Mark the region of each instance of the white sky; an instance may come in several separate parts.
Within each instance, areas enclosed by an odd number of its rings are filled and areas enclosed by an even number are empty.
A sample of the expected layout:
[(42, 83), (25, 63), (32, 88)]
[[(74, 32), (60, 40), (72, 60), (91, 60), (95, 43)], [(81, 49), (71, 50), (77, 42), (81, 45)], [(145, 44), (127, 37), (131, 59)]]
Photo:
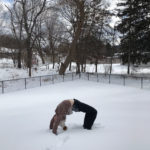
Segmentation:
[[(117, 6), (117, 2), (120, 0), (103, 0), (104, 2), (108, 2), (110, 5), (109, 10), (113, 11)], [(4, 8), (3, 6), (4, 9), (2, 10), (7, 11), (7, 9), (4, 5), (10, 6), (13, 1), (14, 0), (0, 0), (0, 4), (3, 4)], [(111, 27), (114, 27), (116, 24), (118, 20), (119, 22), (119, 18), (114, 16), (113, 15), (112, 20), (110, 24)], [(4, 22), (3, 21), (3, 26), (5, 26), (5, 29), (8, 23), (8, 21)], [(0, 21), (1, 23), (1, 19)]]
[(111, 4), (111, 9), (117, 8), (116, 7), (116, 5), (119, 0), (106, 0), (109, 1)]
[[(110, 5), (109, 10), (113, 11), (114, 10), (117, 8), (117, 4), (119, 0), (104, 0), (107, 1), (111, 4)], [(114, 26), (117, 22), (118, 20), (119, 22), (119, 18), (114, 16), (112, 18), (112, 22), (110, 24), (113, 28)]]
[[(117, 7), (116, 5), (119, 0), (103, 0), (105, 1), (109, 3), (110, 3), (110, 8), (108, 9), (113, 10)], [(0, 0), (0, 4), (7, 5), (7, 6), (11, 4), (13, 1), (14, 0)], [(113, 27), (116, 22), (117, 20), (118, 22), (118, 18), (114, 17), (113, 16), (111, 26)], [(6, 9), (4, 6), (4, 11)]]
[[(11, 4), (12, 0), (0, 0), (0, 4), (2, 4), (4, 6), (5, 5), (9, 6)], [(5, 7), (4, 8), (5, 10)]]

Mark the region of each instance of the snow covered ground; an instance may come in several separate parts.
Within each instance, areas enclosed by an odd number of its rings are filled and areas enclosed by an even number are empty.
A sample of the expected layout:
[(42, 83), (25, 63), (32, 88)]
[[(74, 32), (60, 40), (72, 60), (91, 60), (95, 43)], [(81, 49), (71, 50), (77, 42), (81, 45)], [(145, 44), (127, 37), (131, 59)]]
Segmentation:
[[(149, 91), (133, 88), (106, 84), (81, 80), (76, 80), (74, 81), (64, 82), (42, 87), (31, 89), (0, 95), (0, 149), (3, 150), (93, 150), (150, 150), (150, 145), (149, 141), (150, 137), (150, 95)], [(64, 132), (59, 127), (58, 136), (54, 135), (51, 131), (48, 130), (49, 122), (54, 113), (55, 108), (60, 101), (69, 98), (76, 98), (95, 107), (98, 111), (98, 115), (92, 130), (84, 130), (82, 127), (84, 115), (83, 113), (74, 113), (67, 117), (67, 122), (68, 130)]]
[[(21, 68), (23, 69), (20, 69), (14, 68), (12, 60), (6, 59), (1, 59), (0, 62), (0, 81), (14, 79), (22, 78), (26, 78), (30, 76), (28, 76), (29, 72), (28, 74), (28, 70), (27, 68), (25, 69)], [(49, 66), (50, 69), (48, 69), (46, 65), (42, 65), (42, 66), (37, 68), (37, 70), (33, 69), (32, 70), (32, 76), (42, 76), (47, 75), (54, 74), (58, 73), (57, 64), (55, 68), (56, 69), (52, 69), (52, 65)]]
[[(23, 78), (27, 78), (28, 76), (28, 69), (18, 69), (13, 67), (13, 63), (12, 60), (8, 59), (0, 59), (0, 81), (14, 79)], [(33, 67), (32, 72), (32, 76), (42, 76), (47, 75), (58, 74), (58, 69), (59, 65), (57, 64), (56, 64), (54, 69), (52, 69), (52, 64), (46, 65), (42, 65), (42, 63), (39, 67), (35, 67), (38, 69), (36, 71)], [(131, 67), (131, 74), (142, 75), (142, 76), (147, 75), (145, 76), (150, 76), (150, 65), (144, 66), (145, 65), (138, 67)], [(113, 64), (112, 70), (112, 74), (127, 74), (127, 66), (125, 65), (117, 64)], [(98, 73), (109, 73), (110, 64), (99, 64), (98, 67)], [(86, 67), (86, 71), (89, 72), (95, 72), (95, 65), (93, 64), (87, 64)], [(76, 70), (76, 64), (74, 63), (72, 63), (72, 71), (70, 72), (75, 72)], [(69, 72), (68, 68), (67, 71), (68, 72)], [(49, 65), (49, 70), (48, 68)]]

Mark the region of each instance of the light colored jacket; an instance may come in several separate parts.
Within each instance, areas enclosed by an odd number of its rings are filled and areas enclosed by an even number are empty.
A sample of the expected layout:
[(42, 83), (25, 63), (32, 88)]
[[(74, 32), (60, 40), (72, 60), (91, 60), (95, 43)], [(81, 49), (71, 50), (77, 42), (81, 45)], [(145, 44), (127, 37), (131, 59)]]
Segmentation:
[(71, 100), (65, 100), (61, 102), (57, 107), (55, 111), (56, 114), (55, 114), (51, 120), (50, 125), (50, 129), (52, 129), (53, 133), (56, 134), (57, 134), (57, 129), (59, 125), (63, 127), (65, 126), (66, 115), (68, 115), (72, 114), (72, 105), (70, 101)]

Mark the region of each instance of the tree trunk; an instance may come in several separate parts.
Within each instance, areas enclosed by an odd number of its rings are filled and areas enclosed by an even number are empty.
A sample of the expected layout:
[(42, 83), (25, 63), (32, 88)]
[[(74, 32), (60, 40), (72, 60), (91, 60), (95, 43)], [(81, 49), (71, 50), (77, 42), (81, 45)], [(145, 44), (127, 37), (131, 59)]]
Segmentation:
[[(110, 66), (110, 75), (112, 73), (112, 69), (113, 57), (113, 52), (112, 51), (113, 49), (111, 49), (111, 53)], [(114, 49), (114, 44), (113, 43), (113, 47)]]
[(46, 64), (45, 63), (44, 57), (42, 52), (38, 47), (37, 50), (42, 61), (42, 64)]
[(70, 62), (69, 69), (70, 72), (72, 68), (72, 62)]
[[(128, 57), (128, 65), (127, 74), (130, 74), (130, 70), (131, 56), (131, 11), (129, 17), (130, 17), (129, 20), (130, 18), (129, 25), (129, 44)], [(130, 4), (129, 8), (130, 6), (130, 12), (131, 10), (131, 6), (132, 8), (131, 3), (131, 1), (129, 1), (129, 6)]]
[(50, 48), (52, 52), (51, 54), (53, 55), (51, 57), (52, 61), (52, 65), (53, 63), (52, 69), (54, 69), (55, 65), (55, 54), (54, 45), (52, 41), (52, 38), (50, 38), (50, 45), (49, 43), (50, 47)]
[(80, 74), (80, 63), (78, 62), (75, 64), (77, 65), (76, 70), (77, 75), (79, 72)]
[(53, 68), (54, 70), (55, 64), (55, 55), (53, 53), (52, 56)]
[(128, 60), (128, 67), (127, 74), (130, 74), (130, 51), (129, 49)]
[(84, 64), (82, 62), (81, 67), (81, 72), (84, 72)]
[(74, 36), (69, 52), (67, 57), (64, 63), (62, 63), (59, 71), (59, 74), (62, 75), (64, 74), (69, 64), (73, 59), (74, 57), (75, 59), (76, 51), (76, 45), (79, 38), (81, 34), (82, 29), (84, 21), (85, 12), (84, 11), (84, 2), (82, 1), (80, 2), (79, 0), (77, 3), (77, 7), (79, 10), (79, 15), (80, 13), (79, 19), (77, 25), (77, 29), (74, 35)]
[(31, 78), (31, 74), (32, 62), (32, 49), (30, 47), (30, 40), (28, 38), (26, 42), (27, 46), (27, 66), (29, 69), (29, 75)]
[(40, 56), (42, 61), (42, 64), (45, 64), (45, 60), (44, 60), (43, 56)]
[(16, 66), (16, 62), (14, 54), (12, 58), (13, 62), (15, 68)]
[(111, 61), (110, 64), (111, 64), (110, 67), (110, 75), (112, 72), (112, 64), (113, 60), (112, 59), (113, 59), (111, 55), (111, 60), (109, 61)]
[(60, 75), (64, 75), (65, 72), (68, 66), (71, 61), (71, 55), (69, 53), (64, 63), (61, 63), (60, 69), (59, 72)]
[(86, 58), (85, 60), (84, 71), (85, 73), (86, 71)]
[(27, 59), (29, 71), (29, 75), (31, 78), (32, 72), (31, 73), (32, 66), (32, 52), (29, 48), (28, 52), (27, 57), (28, 55), (28, 61)]
[(17, 60), (18, 58), (17, 62), (18, 60), (18, 68), (19, 68), (23, 67), (21, 65), (21, 49), (19, 49), (18, 56)]
[(95, 64), (95, 73), (97, 73), (97, 67), (98, 61), (96, 57)]

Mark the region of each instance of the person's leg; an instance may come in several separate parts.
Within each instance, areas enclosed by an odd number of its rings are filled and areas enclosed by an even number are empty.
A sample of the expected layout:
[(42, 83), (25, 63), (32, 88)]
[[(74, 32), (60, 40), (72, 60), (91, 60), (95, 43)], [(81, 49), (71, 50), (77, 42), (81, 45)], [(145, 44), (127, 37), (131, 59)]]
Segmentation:
[(75, 99), (75, 107), (80, 111), (86, 113), (85, 115), (83, 127), (86, 129), (91, 129), (92, 126), (96, 118), (97, 114), (97, 110), (94, 108), (90, 106)]
[(86, 129), (91, 129), (92, 126), (96, 118), (97, 114), (97, 113), (96, 109), (92, 108), (94, 109), (89, 108), (91, 109), (90, 112), (86, 112), (84, 120), (84, 125), (82, 126)]
[(51, 120), (50, 122), (49, 129), (53, 129), (54, 117), (55, 119), (56, 113)]

